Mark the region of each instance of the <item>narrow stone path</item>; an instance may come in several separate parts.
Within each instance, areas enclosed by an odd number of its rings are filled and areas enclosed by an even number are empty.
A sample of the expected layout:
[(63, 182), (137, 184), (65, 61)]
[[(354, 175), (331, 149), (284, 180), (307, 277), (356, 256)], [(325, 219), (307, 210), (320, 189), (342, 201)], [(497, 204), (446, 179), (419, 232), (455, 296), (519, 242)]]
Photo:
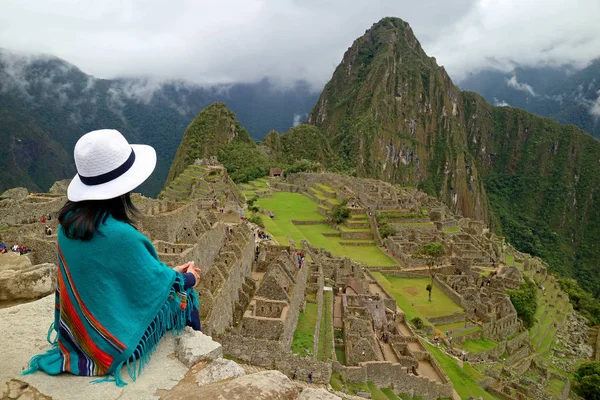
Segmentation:
[(334, 328), (343, 328), (342, 311), (342, 301), (341, 294), (340, 296), (339, 294), (335, 296), (334, 301)]
[(420, 375), (425, 376), (434, 381), (438, 382), (442, 382), (441, 378), (440, 377), (431, 364), (427, 361), (419, 360), (419, 365), (417, 369)]
[(379, 340), (379, 343), (383, 352), (383, 354), (385, 361), (389, 361), (393, 363), (398, 363), (399, 361), (394, 352), (390, 344)]

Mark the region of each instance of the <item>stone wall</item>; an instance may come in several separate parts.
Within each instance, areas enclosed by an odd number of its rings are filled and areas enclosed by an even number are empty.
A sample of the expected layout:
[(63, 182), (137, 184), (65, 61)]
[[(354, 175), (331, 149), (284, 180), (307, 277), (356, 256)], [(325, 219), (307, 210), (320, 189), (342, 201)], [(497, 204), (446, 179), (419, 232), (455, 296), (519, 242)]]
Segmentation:
[[(224, 332), (226, 328), (233, 325), (235, 305), (239, 298), (240, 294), (243, 290), (243, 285), (246, 280), (251, 274), (251, 270), (254, 259), (254, 242), (252, 234), (247, 226), (241, 225), (239, 228), (238, 239), (231, 237), (230, 240), (242, 241), (239, 237), (243, 237), (246, 242), (241, 244), (241, 255), (239, 258), (230, 253), (236, 260), (228, 266), (222, 265), (222, 267), (228, 267), (225, 278), (218, 269), (217, 265), (212, 265), (203, 272), (203, 278), (200, 283), (199, 293), (202, 302), (200, 311), (202, 316), (204, 312), (207, 316), (203, 323), (203, 329), (204, 333), (211, 335)], [(213, 293), (209, 288), (209, 275), (213, 273), (221, 278), (220, 288)]]
[(468, 308), (468, 305), (462, 296), (455, 291), (448, 285), (437, 277), (434, 277), (434, 282), (438, 288), (457, 304), (464, 308)]
[(296, 370), (298, 379), (306, 380), (309, 371), (313, 373), (313, 382), (318, 383), (328, 384), (331, 378), (332, 366), (330, 362), (323, 362), (314, 360), (310, 358), (289, 354), (289, 349), (285, 349), (282, 342), (274, 340), (261, 339), (233, 334), (226, 334), (224, 335), (216, 335), (212, 338), (221, 343), (225, 355), (229, 356), (244, 362), (271, 369), (276, 369), (289, 376), (291, 371)]
[(53, 195), (45, 195), (41, 196), (35, 195), (18, 200), (8, 199), (0, 200), (0, 226), (5, 225), (15, 225), (39, 221), (43, 216), (52, 215), (53, 219), (66, 201), (66, 197)]
[(194, 235), (194, 222), (196, 221), (198, 213), (198, 205), (194, 202), (190, 202), (184, 205), (182, 204), (166, 202), (156, 202), (141, 219), (139, 228), (154, 240), (160, 240), (173, 243), (180, 242), (186, 242), (190, 243), (196, 237), (190, 238), (189, 235)]
[(313, 357), (316, 361), (317, 358), (320, 338), (320, 327), (322, 318), (323, 308), (323, 295), (324, 279), (322, 267), (319, 264), (318, 269), (317, 289), (316, 298), (318, 307), (317, 316), (317, 321), (315, 326), (315, 330), (313, 334), (313, 344), (314, 342), (313, 351)]
[(463, 313), (455, 313), (453, 314), (444, 316), (436, 317), (431, 317), (427, 318), (430, 323), (434, 325), (441, 325), (448, 324), (465, 321), (466, 315)]
[[(309, 272), (308, 263), (306, 263), (304, 267), (298, 271), (294, 288), (289, 300), (289, 306), (284, 326), (284, 334), (282, 338), (283, 347), (288, 353), (291, 347), (293, 336), (297, 326), (300, 309), (305, 299), (305, 294), (307, 278)], [(293, 261), (290, 261), (293, 265), (294, 270), (297, 270)]]
[[(425, 377), (413, 375), (408, 369), (399, 364), (395, 364), (385, 361), (374, 361), (370, 362), (364, 362), (355, 367), (343, 366), (336, 362), (332, 363), (334, 372), (342, 374), (348, 382), (372, 382), (377, 386), (381, 388), (390, 387), (397, 393), (412, 393), (413, 396), (418, 396), (422, 397), (426, 400), (435, 400), (441, 397), (448, 397), (452, 398), (453, 394), (452, 384), (448, 382), (441, 383), (433, 381)], [(441, 374), (442, 380), (445, 375)]]

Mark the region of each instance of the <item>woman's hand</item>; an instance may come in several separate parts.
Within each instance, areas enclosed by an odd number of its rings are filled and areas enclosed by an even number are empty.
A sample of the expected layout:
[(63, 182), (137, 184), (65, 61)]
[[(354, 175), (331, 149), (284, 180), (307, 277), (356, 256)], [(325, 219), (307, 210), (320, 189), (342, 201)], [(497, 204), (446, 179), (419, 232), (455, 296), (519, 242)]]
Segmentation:
[(191, 273), (194, 275), (197, 283), (200, 279), (200, 275), (199, 274), (201, 270), (199, 269), (201, 268), (195, 268), (195, 263), (192, 261), (186, 264), (188, 265), (186, 272)]
[(182, 265), (174, 267), (173, 270), (174, 270), (178, 272), (183, 273), (187, 272), (187, 270), (190, 264), (193, 264), (193, 262), (191, 261)]

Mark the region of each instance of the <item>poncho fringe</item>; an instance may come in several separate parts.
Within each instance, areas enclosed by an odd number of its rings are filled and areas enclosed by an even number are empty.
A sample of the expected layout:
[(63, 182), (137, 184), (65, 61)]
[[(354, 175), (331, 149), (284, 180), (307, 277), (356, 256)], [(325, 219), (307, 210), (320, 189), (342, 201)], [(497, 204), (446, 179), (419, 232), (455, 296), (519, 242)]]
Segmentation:
[[(141, 373), (156, 349), (161, 338), (168, 332), (179, 335), (185, 327), (187, 320), (191, 319), (192, 312), (196, 312), (199, 308), (199, 299), (196, 291), (192, 288), (179, 292), (175, 290), (175, 286), (184, 288), (184, 279), (182, 274), (176, 274), (175, 283), (171, 288), (168, 298), (162, 306), (156, 316), (147, 328), (134, 352), (129, 358), (107, 372), (106, 377), (92, 381), (93, 383), (108, 382), (114, 382), (117, 386), (122, 387), (128, 384), (121, 378), (121, 370), (125, 365), (131, 379), (135, 382), (137, 378)], [(21, 373), (25, 375), (37, 372), (40, 368), (40, 360), (49, 357), (60, 357), (61, 353), (58, 344), (58, 334), (52, 340), (52, 333), (57, 331), (54, 323), (51, 323), (46, 339), (53, 347), (45, 353), (34, 356), (29, 363), (29, 368)]]

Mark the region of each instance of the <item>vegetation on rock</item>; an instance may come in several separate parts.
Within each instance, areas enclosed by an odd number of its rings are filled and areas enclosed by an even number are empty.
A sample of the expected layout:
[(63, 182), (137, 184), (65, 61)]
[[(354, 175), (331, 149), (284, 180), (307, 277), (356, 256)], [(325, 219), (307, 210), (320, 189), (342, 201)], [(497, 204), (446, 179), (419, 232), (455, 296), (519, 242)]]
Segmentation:
[(518, 317), (523, 321), (523, 325), (527, 329), (531, 328), (535, 322), (535, 316), (538, 304), (537, 301), (537, 288), (534, 282), (526, 277), (524, 284), (523, 282), (520, 289), (508, 291), (511, 301), (517, 312)]

